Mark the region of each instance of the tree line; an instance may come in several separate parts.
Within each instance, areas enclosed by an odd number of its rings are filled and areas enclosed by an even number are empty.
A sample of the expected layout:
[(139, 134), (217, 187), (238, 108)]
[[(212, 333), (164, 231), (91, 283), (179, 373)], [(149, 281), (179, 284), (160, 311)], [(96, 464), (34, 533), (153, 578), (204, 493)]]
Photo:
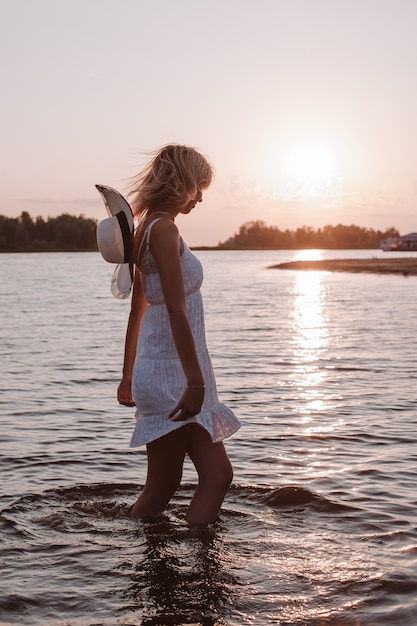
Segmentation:
[[(354, 225), (325, 226), (317, 229), (305, 226), (292, 230), (281, 230), (275, 226), (267, 226), (262, 220), (245, 222), (232, 237), (214, 247), (216, 249), (304, 249), (313, 248), (336, 249), (362, 249), (379, 248), (381, 239), (399, 236), (399, 231), (392, 227), (383, 231), (364, 228)], [(17, 219), (0, 215), (0, 252), (86, 251), (97, 251), (96, 234), (97, 221), (83, 216), (74, 216), (66, 213), (56, 217), (45, 219), (41, 217), (32, 218), (28, 212), (23, 212)]]
[(315, 248), (322, 249), (362, 249), (379, 248), (381, 240), (391, 237), (399, 237), (399, 231), (392, 227), (383, 231), (365, 228), (354, 225), (342, 225), (332, 226), (328, 225), (317, 229), (305, 226), (292, 230), (282, 230), (274, 226), (267, 226), (262, 220), (248, 222), (239, 227), (238, 232), (222, 243), (217, 244), (219, 249), (284, 249), (282, 250)]
[(19, 218), (11, 218), (0, 215), (0, 252), (44, 252), (67, 251), (90, 251), (97, 250), (96, 235), (97, 221), (83, 216), (74, 216), (66, 213), (56, 217), (50, 217), (46, 220), (41, 217), (31, 218), (28, 212), (22, 212)]

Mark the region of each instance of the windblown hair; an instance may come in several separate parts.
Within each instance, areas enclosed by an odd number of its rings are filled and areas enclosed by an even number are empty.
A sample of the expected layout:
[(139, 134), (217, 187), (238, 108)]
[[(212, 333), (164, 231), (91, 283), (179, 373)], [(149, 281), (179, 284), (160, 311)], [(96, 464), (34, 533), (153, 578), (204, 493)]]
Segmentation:
[(198, 192), (208, 188), (213, 178), (213, 169), (209, 162), (198, 152), (194, 148), (175, 144), (165, 146), (156, 152), (154, 157), (139, 175), (132, 179), (132, 186), (130, 196), (134, 215), (139, 217), (146, 209), (151, 211), (165, 207), (174, 206), (180, 210), (186, 206), (196, 196)]

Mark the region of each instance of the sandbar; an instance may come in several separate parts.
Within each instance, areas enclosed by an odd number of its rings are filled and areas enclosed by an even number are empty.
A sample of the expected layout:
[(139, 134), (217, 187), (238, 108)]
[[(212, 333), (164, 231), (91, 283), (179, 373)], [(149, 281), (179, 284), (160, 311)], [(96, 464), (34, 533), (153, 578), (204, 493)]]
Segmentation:
[(386, 274), (399, 274), (405, 276), (417, 276), (417, 256), (406, 258), (385, 258), (353, 259), (308, 260), (288, 262), (270, 266), (271, 269), (305, 270), (340, 272), (369, 273)]

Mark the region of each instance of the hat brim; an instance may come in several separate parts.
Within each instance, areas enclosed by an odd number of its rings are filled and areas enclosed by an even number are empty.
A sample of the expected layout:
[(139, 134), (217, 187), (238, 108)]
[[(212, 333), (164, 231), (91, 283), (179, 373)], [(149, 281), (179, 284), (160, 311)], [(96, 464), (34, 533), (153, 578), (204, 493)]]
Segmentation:
[(113, 216), (122, 211), (125, 213), (130, 228), (133, 233), (134, 223), (133, 212), (127, 200), (115, 189), (106, 185), (96, 184), (95, 186), (102, 198), (109, 216)]
[(133, 245), (134, 219), (132, 210), (126, 199), (115, 189), (106, 185), (96, 184), (95, 186), (101, 196), (109, 216), (112, 217), (116, 215), (119, 219), (121, 211), (125, 214), (131, 237), (132, 245), (131, 255), (132, 261), (128, 263), (118, 264), (114, 272), (111, 281), (111, 292), (113, 296), (119, 299), (124, 299), (129, 297), (132, 288), (134, 271), (133, 262)]
[(126, 263), (117, 265), (113, 273), (111, 281), (111, 292), (114, 297), (120, 299), (124, 299), (128, 298), (131, 292), (133, 282), (132, 269), (131, 265)]

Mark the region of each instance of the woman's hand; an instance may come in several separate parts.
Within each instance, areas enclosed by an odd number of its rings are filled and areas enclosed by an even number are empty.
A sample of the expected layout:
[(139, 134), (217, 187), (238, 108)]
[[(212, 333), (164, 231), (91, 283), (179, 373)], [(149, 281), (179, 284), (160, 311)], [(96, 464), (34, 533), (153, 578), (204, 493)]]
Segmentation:
[(123, 378), (119, 385), (117, 392), (117, 398), (119, 403), (123, 405), (131, 407), (136, 406), (132, 396), (131, 387), (131, 380), (129, 379)]
[(200, 387), (187, 387), (175, 408), (170, 412), (169, 417), (173, 421), (185, 421), (190, 418), (191, 418), (200, 413), (204, 399), (205, 391), (204, 385)]

